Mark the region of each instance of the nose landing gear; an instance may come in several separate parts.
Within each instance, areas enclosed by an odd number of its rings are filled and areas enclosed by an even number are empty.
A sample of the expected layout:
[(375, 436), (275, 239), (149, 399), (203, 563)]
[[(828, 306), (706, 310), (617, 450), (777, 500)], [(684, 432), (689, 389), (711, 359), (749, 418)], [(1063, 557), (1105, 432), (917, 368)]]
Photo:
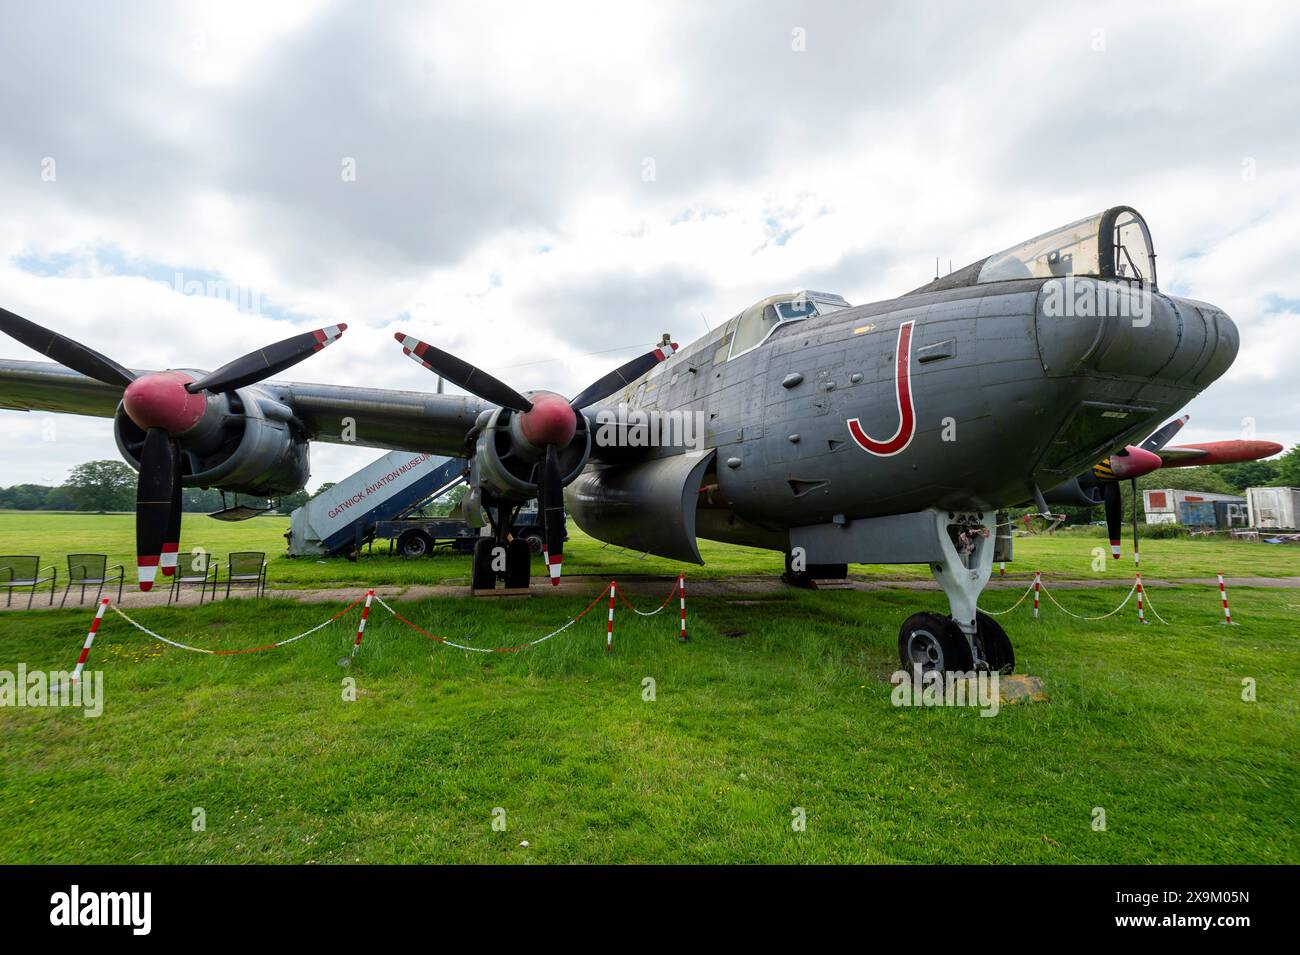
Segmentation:
[(990, 616), (977, 610), (978, 597), (991, 576), (997, 541), (995, 512), (933, 512), (942, 559), (930, 563), (931, 572), (949, 599), (951, 613), (948, 617), (928, 612), (914, 614), (906, 620), (900, 630), (898, 643), (900, 662), (906, 670), (961, 672), (984, 669), (1008, 673), (1015, 667), (1014, 651), (1005, 630)]

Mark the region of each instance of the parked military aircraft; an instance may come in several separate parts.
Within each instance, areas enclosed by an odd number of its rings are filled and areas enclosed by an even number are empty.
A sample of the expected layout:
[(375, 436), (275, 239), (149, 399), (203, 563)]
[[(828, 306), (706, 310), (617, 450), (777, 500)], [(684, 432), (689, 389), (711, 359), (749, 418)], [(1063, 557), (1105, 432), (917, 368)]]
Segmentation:
[[(149, 451), (149, 429), (161, 427), (180, 454), (180, 483), (270, 496), (300, 489), (307, 479), (307, 441), (349, 441), (370, 446), (468, 457), (467, 515), (491, 526), (474, 554), (475, 585), (527, 581), (527, 549), (507, 539), (514, 512), (523, 502), (539, 497), (548, 519), (547, 565), (554, 581), (560, 572), (563, 502), (581, 529), (601, 540), (684, 561), (701, 562), (697, 537), (784, 551), (791, 580), (843, 575), (848, 563), (927, 563), (948, 597), (951, 615), (916, 613), (900, 628), (899, 651), (904, 665), (947, 670), (1013, 667), (1014, 652), (1005, 631), (975, 606), (995, 559), (1011, 559), (1011, 532), (1005, 509), (1030, 501), (1046, 513), (1048, 500), (1110, 504), (1108, 486), (1178, 456), (1162, 452), (1174, 430), (1151, 430), (1228, 370), (1238, 350), (1237, 328), (1220, 308), (1159, 292), (1148, 224), (1130, 207), (1115, 207), (986, 257), (898, 298), (856, 307), (835, 295), (804, 291), (766, 298), (679, 351), (669, 340), (569, 399), (547, 390), (522, 394), (480, 369), (402, 332), (396, 336), (405, 354), (471, 394), (462, 396), (278, 382), (240, 375), (223, 390), (200, 379), (179, 389), (161, 384), (169, 373), (105, 371), (102, 356), (2, 311), (0, 328), (66, 365), (0, 360), (0, 407), (111, 416), (122, 455), (144, 474), (163, 454)], [(159, 383), (157, 407), (143, 416), (121, 393), (129, 380)], [(1238, 460), (1267, 456), (1281, 448), (1261, 441)], [(201, 390), (207, 403), (196, 417), (188, 397)], [(267, 375), (287, 366), (268, 361)]]

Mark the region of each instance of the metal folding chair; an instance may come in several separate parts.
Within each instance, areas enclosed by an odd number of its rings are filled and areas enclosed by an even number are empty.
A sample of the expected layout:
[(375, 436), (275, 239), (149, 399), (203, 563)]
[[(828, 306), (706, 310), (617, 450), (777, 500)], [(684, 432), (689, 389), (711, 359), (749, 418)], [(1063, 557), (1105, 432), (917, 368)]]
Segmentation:
[[(54, 591), (57, 587), (57, 567), (52, 565), (41, 569), (39, 556), (27, 555), (0, 556), (0, 587), (6, 588), (6, 607), (11, 605), (13, 591), (17, 589), (30, 588), (27, 608), (30, 609), (37, 588), (46, 581), (51, 583), (49, 603), (52, 607)], [(48, 576), (40, 576), (48, 570)]]
[(118, 602), (121, 603), (125, 571), (123, 564), (115, 565), (112, 569), (117, 573), (108, 575), (107, 555), (99, 554), (71, 554), (67, 556), (68, 566), (68, 577), (60, 605), (64, 606), (71, 587), (80, 585), (79, 604), (83, 603), (87, 587), (97, 586), (95, 601), (97, 602), (105, 585), (116, 581), (118, 585)]
[(267, 569), (266, 556), (264, 552), (237, 552), (228, 554), (227, 563), (228, 567), (226, 597), (229, 597), (232, 585), (255, 587), (257, 597), (264, 595)]
[(172, 580), (172, 586), (169, 592), (168, 603), (180, 601), (182, 586), (186, 584), (200, 584), (200, 606), (203, 602), (210, 582), (214, 601), (216, 596), (219, 561), (204, 554), (202, 565), (196, 568), (195, 561), (189, 562), (187, 570), (185, 561), (179, 562)]

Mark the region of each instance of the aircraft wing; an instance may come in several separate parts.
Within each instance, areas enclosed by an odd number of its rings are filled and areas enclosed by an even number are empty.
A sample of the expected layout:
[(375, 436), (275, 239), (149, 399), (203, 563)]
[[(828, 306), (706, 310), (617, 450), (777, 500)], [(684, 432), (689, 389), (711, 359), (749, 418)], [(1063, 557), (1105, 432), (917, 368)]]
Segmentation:
[[(267, 381), (254, 386), (290, 408), (316, 441), (455, 456), (464, 455), (464, 440), (480, 411), (491, 406), (475, 397), (334, 385)], [(0, 359), (0, 408), (113, 417), (121, 398), (121, 389), (94, 380), (54, 363)], [(344, 431), (350, 428), (354, 440), (344, 440)]]

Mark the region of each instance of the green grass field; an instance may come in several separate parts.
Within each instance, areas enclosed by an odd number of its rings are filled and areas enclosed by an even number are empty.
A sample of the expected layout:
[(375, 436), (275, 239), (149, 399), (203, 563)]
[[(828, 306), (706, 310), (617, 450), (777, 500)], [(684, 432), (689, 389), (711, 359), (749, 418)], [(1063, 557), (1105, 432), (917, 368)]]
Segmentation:
[[(700, 597), (689, 602), (691, 644), (678, 644), (673, 609), (651, 619), (618, 612), (614, 653), (605, 653), (603, 604), (555, 639), (520, 654), (469, 654), (436, 644), (375, 608), (356, 664), (344, 669), (358, 612), (291, 646), (260, 654), (214, 657), (167, 648), (110, 615), (95, 644), (90, 665), (104, 670), (106, 707), (98, 719), (67, 709), (0, 709), (0, 862), (1185, 862), (1299, 862), (1300, 672), (1296, 634), (1300, 592), (1239, 588), (1234, 596), (1238, 627), (1219, 626), (1216, 594), (1201, 586), (1154, 592), (1157, 609), (1175, 625), (1139, 627), (1129, 611), (1102, 624), (1073, 621), (1050, 609), (1034, 624), (1025, 604), (1004, 620), (1017, 645), (1020, 671), (1043, 677), (1051, 702), (1005, 707), (992, 719), (968, 709), (899, 709), (889, 703), (898, 625), (913, 609), (946, 609), (939, 593), (779, 591), (758, 601)], [(267, 599), (134, 613), (141, 622), (166, 636), (206, 647), (238, 649), (298, 632), (328, 617), (333, 607)], [(397, 610), (428, 630), (478, 646), (502, 646), (545, 633), (582, 608), (578, 598), (550, 594), (523, 601), (448, 599), (400, 604)], [(0, 614), (0, 669), (71, 667), (89, 621), (86, 609)], [(1062, 592), (1061, 600), (1078, 613), (1101, 613), (1118, 603), (1122, 588)], [(1257, 680), (1258, 701), (1242, 701), (1242, 679)], [(1013, 593), (989, 594), (990, 610), (1011, 605)], [(794, 808), (806, 812), (807, 831), (791, 830)], [(1092, 830), (1094, 806), (1106, 811), (1106, 831)], [(342, 700), (343, 680), (356, 679), (357, 700)], [(206, 813), (206, 831), (191, 831), (194, 808)], [(656, 681), (656, 700), (642, 700), (646, 677)], [(506, 831), (491, 828), (496, 808), (505, 809)]]
[[(271, 560), (268, 577), (271, 588), (416, 584), (469, 579), (469, 561), (466, 555), (443, 553), (417, 562), (386, 556), (386, 545), (357, 563), (341, 559), (289, 558), (285, 553), (286, 517), (262, 517), (239, 523), (225, 523), (198, 514), (186, 514), (182, 534), (183, 553), (199, 546), (222, 561), (233, 550), (264, 551)], [(111, 554), (111, 563), (121, 563), (134, 575), (134, 516), (126, 514), (94, 515), (64, 513), (0, 512), (0, 553), (35, 553), (66, 572), (66, 553), (81, 551)], [(696, 577), (781, 573), (783, 567), (780, 553), (700, 541), (703, 567), (622, 552), (592, 539), (570, 524), (565, 556), (565, 574), (593, 574), (612, 579), (624, 574), (677, 574), (681, 569)], [(1300, 547), (1202, 539), (1182, 540), (1146, 540), (1142, 546), (1144, 575), (1172, 579), (1213, 576), (1221, 570), (1230, 576), (1300, 576)], [(1132, 566), (1126, 539), (1124, 561), (1102, 561), (1103, 572), (1095, 572), (1096, 550), (1107, 543), (1098, 536), (1057, 535), (1016, 538), (1015, 561), (1007, 565), (1007, 574), (1028, 577), (1040, 569), (1048, 576), (1105, 580), (1131, 580)], [(891, 579), (929, 578), (928, 568), (916, 565), (854, 566), (850, 572)], [(533, 574), (546, 573), (537, 557)]]

